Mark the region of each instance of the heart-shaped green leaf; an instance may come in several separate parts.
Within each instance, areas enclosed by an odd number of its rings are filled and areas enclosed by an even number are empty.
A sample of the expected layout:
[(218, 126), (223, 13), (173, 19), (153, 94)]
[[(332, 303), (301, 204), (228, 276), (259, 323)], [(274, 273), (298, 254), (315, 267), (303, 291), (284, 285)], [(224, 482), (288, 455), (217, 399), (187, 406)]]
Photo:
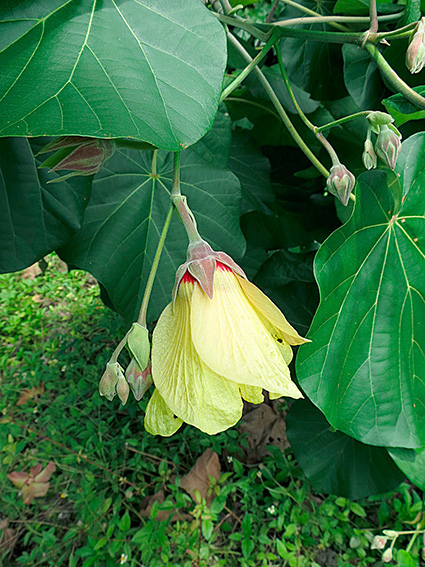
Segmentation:
[(221, 25), (199, 0), (79, 0), (48, 0), (41, 2), (19, 2), (8, 0), (0, 3), (0, 35), (6, 44), (0, 53), (0, 136), (78, 135), (102, 137), (127, 137), (149, 142), (158, 147), (174, 150), (189, 146), (202, 137), (211, 125), (215, 114), (221, 89), (226, 58), (226, 44), (224, 31)]
[(421, 132), (404, 142), (397, 168), (401, 179), (379, 170), (365, 173), (358, 178), (357, 200), (353, 215), (345, 225), (334, 232), (323, 244), (315, 259), (315, 274), (320, 289), (321, 301), (308, 335), (312, 342), (300, 348), (297, 363), (299, 381), (310, 399), (320, 408), (334, 427), (366, 443), (383, 446), (419, 447), (425, 445), (425, 187), (425, 135)]
[[(167, 152), (137, 152), (130, 150), (118, 150), (94, 180), (91, 199), (86, 211), (84, 223), (80, 231), (59, 251), (64, 260), (93, 274), (107, 290), (108, 296), (117, 311), (130, 322), (136, 318), (158, 241), (170, 203), (169, 194), (172, 185), (173, 167), (172, 154)], [(237, 257), (243, 254), (245, 246), (243, 237), (239, 227), (240, 185), (237, 178), (227, 169), (215, 167), (205, 160), (199, 148), (183, 151), (181, 158), (181, 188), (196, 218), (201, 235), (217, 250), (223, 250)], [(164, 247), (149, 307), (149, 320), (154, 320), (169, 301), (177, 267), (186, 260), (187, 238), (180, 220), (174, 215)]]
[[(80, 228), (91, 187), (91, 178), (83, 177), (71, 179), (56, 185), (45, 184), (50, 179), (59, 177), (57, 173), (49, 174), (44, 170), (37, 170), (38, 163), (34, 157), (28, 140), (16, 138), (0, 139), (0, 273), (11, 272), (26, 268), (65, 242)], [(36, 153), (40, 148), (40, 141), (31, 141), (32, 148)]]
[(287, 415), (287, 438), (303, 471), (317, 492), (334, 494), (352, 499), (356, 499), (393, 490), (403, 481), (404, 476), (394, 464), (385, 448), (366, 445), (339, 431), (333, 431), (323, 414), (307, 400), (295, 401)]

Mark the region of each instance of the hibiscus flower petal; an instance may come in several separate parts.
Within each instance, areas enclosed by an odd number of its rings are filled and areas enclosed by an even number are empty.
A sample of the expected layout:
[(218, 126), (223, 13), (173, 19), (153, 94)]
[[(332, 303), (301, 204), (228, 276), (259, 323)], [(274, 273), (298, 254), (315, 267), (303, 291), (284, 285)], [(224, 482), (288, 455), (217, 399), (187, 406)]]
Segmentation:
[[(174, 314), (170, 304), (163, 312), (154, 331), (152, 345), (152, 376), (156, 387), (171, 411), (185, 422), (192, 425), (209, 434), (215, 434), (236, 424), (242, 414), (243, 405), (239, 390), (239, 385), (216, 373), (203, 362), (196, 351), (192, 342), (190, 321), (191, 315), (191, 296), (194, 289), (198, 289), (207, 299), (211, 301), (197, 284), (182, 282), (180, 286), (175, 305)], [(214, 349), (214, 340), (210, 347)]]
[(157, 389), (155, 389), (153, 394), (149, 401), (146, 411), (144, 425), (146, 430), (153, 435), (160, 435), (166, 437), (173, 435), (181, 426), (183, 422), (180, 418), (174, 416), (173, 412), (168, 407), (159, 393)]
[(275, 341), (248, 300), (239, 284), (239, 277), (228, 270), (218, 268), (215, 275), (214, 295), (212, 300), (196, 285), (193, 293), (191, 317), (192, 339), (197, 352), (207, 366), (218, 374), (240, 384), (260, 387), (270, 391), (297, 398), (303, 397), (291, 379), (289, 370)]
[(299, 345), (310, 341), (300, 336), (296, 330), (291, 326), (282, 313), (272, 301), (257, 287), (246, 279), (236, 276), (241, 287), (244, 293), (253, 307), (275, 327), (280, 330), (283, 336), (288, 343), (294, 345)]
[(262, 388), (254, 386), (244, 385), (240, 385), (240, 390), (242, 398), (249, 403), (258, 404), (262, 403), (264, 401), (264, 397), (262, 392)]

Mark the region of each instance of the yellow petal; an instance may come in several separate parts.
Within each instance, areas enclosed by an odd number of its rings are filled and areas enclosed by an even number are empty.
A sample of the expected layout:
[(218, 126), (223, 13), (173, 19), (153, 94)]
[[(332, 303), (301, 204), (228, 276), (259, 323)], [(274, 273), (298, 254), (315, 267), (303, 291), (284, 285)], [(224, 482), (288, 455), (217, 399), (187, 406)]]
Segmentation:
[(256, 404), (260, 404), (264, 401), (264, 397), (262, 393), (262, 388), (254, 386), (244, 385), (240, 385), (240, 389), (241, 395), (243, 399), (250, 403)]
[(210, 301), (206, 295), (198, 285), (183, 282), (180, 286), (176, 300), (174, 314), (171, 304), (164, 310), (153, 333), (152, 350), (152, 376), (155, 384), (170, 410), (184, 421), (209, 434), (215, 434), (236, 424), (242, 414), (243, 405), (239, 390), (239, 385), (214, 372), (201, 360), (192, 343), (190, 322), (191, 308), (190, 297), (195, 286)]
[(215, 272), (214, 295), (212, 301), (197, 285), (193, 291), (191, 317), (192, 339), (198, 353), (207, 366), (217, 373), (239, 384), (261, 387), (267, 390), (296, 398), (301, 397), (301, 393), (291, 380), (289, 370), (275, 341), (248, 300), (239, 284), (239, 278), (230, 271), (219, 269)]
[(159, 393), (157, 389), (155, 389), (153, 394), (149, 401), (146, 411), (144, 425), (146, 430), (153, 435), (160, 435), (166, 437), (173, 435), (180, 427), (183, 422), (180, 418), (175, 417), (172, 411), (168, 407)]
[(296, 330), (290, 325), (282, 313), (277, 307), (262, 291), (249, 281), (236, 275), (242, 289), (249, 301), (257, 311), (261, 313), (270, 323), (280, 331), (287, 342), (293, 345), (299, 345), (310, 341), (300, 336)]

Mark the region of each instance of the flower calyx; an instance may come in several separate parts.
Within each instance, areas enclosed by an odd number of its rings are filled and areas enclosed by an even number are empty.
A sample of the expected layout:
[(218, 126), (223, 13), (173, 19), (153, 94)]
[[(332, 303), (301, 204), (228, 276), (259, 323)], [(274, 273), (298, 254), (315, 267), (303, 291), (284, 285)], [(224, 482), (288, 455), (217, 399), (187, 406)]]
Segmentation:
[(180, 283), (184, 275), (188, 272), (192, 277), (196, 279), (207, 296), (211, 299), (213, 299), (214, 277), (218, 261), (219, 262), (230, 268), (233, 272), (246, 279), (244, 271), (236, 264), (232, 258), (222, 251), (217, 252), (213, 250), (209, 244), (205, 240), (200, 240), (196, 242), (189, 244), (187, 252), (187, 261), (177, 269), (175, 284), (173, 290), (173, 305), (174, 305), (177, 292)]
[(344, 206), (347, 206), (351, 194), (355, 186), (356, 182), (355, 176), (341, 163), (337, 163), (331, 167), (329, 176), (327, 179), (327, 185), (329, 192), (338, 198)]

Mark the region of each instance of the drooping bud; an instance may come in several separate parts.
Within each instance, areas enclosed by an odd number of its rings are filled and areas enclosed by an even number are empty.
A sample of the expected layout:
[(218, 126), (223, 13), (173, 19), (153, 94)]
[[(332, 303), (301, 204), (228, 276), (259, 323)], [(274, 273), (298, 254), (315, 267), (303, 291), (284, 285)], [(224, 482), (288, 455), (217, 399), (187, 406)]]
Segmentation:
[(125, 405), (128, 399), (130, 389), (123, 372), (119, 372), (121, 373), (118, 373), (118, 380), (116, 388), (116, 393), (117, 391), (118, 396), (122, 403), (122, 405)]
[(145, 369), (142, 371), (136, 361), (137, 360), (132, 359), (129, 365), (126, 370), (125, 376), (128, 383), (136, 400), (139, 401), (152, 384), (153, 383), (151, 375), (151, 365), (148, 363)]
[(370, 127), (375, 134), (379, 134), (381, 126), (388, 125), (392, 124), (394, 122), (394, 118), (390, 114), (379, 111), (372, 111), (367, 116), (368, 122), (369, 120)]
[(148, 365), (150, 354), (150, 349), (149, 334), (147, 328), (136, 322), (134, 322), (127, 338), (127, 345), (141, 370), (144, 370)]
[(47, 145), (41, 150), (40, 154), (56, 150), (56, 153), (43, 162), (39, 167), (48, 167), (52, 171), (71, 170), (71, 173), (56, 179), (50, 180), (49, 183), (62, 181), (74, 176), (87, 176), (92, 175), (98, 172), (106, 161), (112, 156), (115, 150), (115, 146), (113, 140), (108, 140), (75, 136), (65, 136)]
[(327, 180), (327, 185), (329, 192), (336, 196), (344, 206), (347, 206), (351, 194), (355, 186), (356, 181), (355, 177), (343, 164), (339, 163), (339, 164), (332, 166), (330, 170), (330, 174)]
[(114, 398), (116, 391), (116, 387), (118, 382), (119, 374), (123, 374), (122, 369), (118, 362), (108, 362), (104, 373), (100, 381), (99, 386), (99, 392), (101, 396), (105, 396), (110, 402)]
[(377, 156), (374, 149), (373, 145), (369, 137), (365, 142), (364, 147), (364, 151), (362, 156), (363, 164), (367, 170), (373, 169), (377, 167)]
[(407, 50), (405, 62), (407, 67), (412, 74), (419, 73), (423, 68), (425, 64), (425, 18), (420, 19), (411, 36), (410, 42)]
[(392, 553), (392, 548), (390, 547), (386, 549), (382, 555), (382, 560), (387, 563), (391, 561), (392, 559), (393, 554)]
[(375, 148), (377, 156), (393, 170), (395, 169), (396, 161), (401, 149), (401, 133), (391, 124), (389, 125), (384, 125), (380, 126), (379, 133), (376, 141)]
[(388, 539), (389, 538), (381, 535), (376, 535), (373, 539), (371, 546), (371, 549), (384, 549), (386, 545)]

